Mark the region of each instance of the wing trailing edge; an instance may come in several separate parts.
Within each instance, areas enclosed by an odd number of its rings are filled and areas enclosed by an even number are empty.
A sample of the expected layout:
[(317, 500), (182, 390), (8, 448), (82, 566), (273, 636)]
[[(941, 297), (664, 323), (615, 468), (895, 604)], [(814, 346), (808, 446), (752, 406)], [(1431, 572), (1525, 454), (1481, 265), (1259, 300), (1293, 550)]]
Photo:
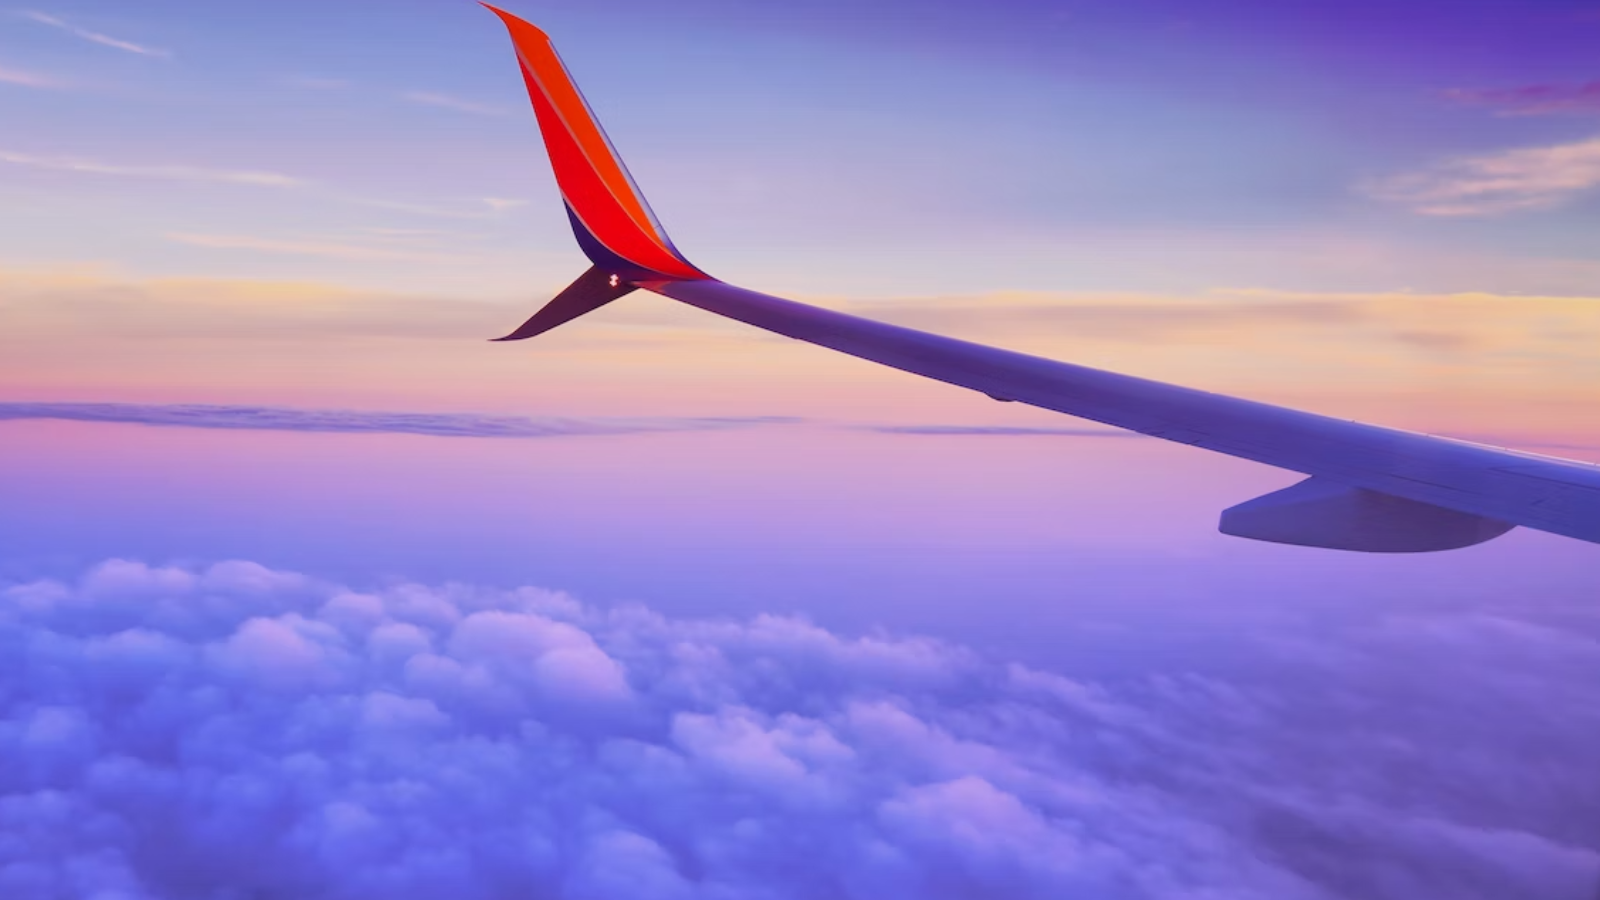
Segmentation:
[(904, 371), (986, 394), (1309, 475), (1296, 485), (1232, 507), (1222, 514), (1220, 531), (1257, 540), (1365, 552), (1423, 552), (1472, 546), (1521, 526), (1600, 544), (1600, 466), (1353, 422), (989, 347), (874, 321), (750, 291), (720, 282), (689, 263), (671, 243), (542, 30), (491, 6), (508, 29), (575, 236), (594, 266), (514, 332), (498, 340), (521, 340), (550, 330), (640, 288), (749, 325)]

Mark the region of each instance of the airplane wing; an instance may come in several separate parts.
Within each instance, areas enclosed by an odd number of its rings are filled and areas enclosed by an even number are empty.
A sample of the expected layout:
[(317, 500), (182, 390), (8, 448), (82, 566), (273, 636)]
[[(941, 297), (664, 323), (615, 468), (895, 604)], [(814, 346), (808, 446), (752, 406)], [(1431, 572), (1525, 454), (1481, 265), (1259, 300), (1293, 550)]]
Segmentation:
[(667, 237), (543, 31), (510, 14), (489, 6), (508, 27), (574, 234), (594, 266), (503, 341), (534, 337), (640, 288), (755, 327), (1008, 401), (1015, 401), (1305, 474), (1306, 480), (1223, 511), (1219, 528), (1230, 535), (1274, 542), (1368, 552), (1411, 552), (1455, 549), (1492, 539), (1519, 525), (1600, 544), (1600, 466), (1365, 424), (1085, 367), (913, 330), (746, 290), (714, 279), (688, 262)]

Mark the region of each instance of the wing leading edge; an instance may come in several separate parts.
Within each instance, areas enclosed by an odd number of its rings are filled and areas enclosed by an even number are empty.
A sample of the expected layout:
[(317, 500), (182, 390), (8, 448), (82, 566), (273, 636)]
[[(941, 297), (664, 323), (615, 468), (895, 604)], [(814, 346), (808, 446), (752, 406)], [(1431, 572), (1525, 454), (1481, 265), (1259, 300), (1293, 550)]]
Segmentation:
[[(716, 314), (878, 363), (987, 394), (1310, 475), (1324, 482), (1386, 495), (1479, 518), (1482, 529), (1459, 534), (1478, 538), (1452, 546), (1481, 542), (1519, 524), (1600, 544), (1600, 467), (1343, 420), (1037, 357), (904, 328), (776, 298), (711, 280), (692, 282), (650, 282), (639, 286)], [(1235, 534), (1274, 540), (1266, 522), (1252, 527), (1242, 524)], [(1324, 507), (1323, 520), (1335, 512)]]
[[(952, 385), (1309, 475), (1306, 481), (1224, 511), (1221, 530), (1252, 539), (1370, 552), (1409, 552), (1452, 549), (1486, 541), (1519, 525), (1600, 544), (1600, 466), (1364, 424), (1046, 359), (905, 328), (745, 290), (711, 278), (684, 260), (656, 221), (542, 31), (497, 9), (509, 28), (579, 243), (596, 267), (507, 339), (534, 336), (638, 288), (762, 329)], [(572, 296), (582, 285), (584, 301)]]

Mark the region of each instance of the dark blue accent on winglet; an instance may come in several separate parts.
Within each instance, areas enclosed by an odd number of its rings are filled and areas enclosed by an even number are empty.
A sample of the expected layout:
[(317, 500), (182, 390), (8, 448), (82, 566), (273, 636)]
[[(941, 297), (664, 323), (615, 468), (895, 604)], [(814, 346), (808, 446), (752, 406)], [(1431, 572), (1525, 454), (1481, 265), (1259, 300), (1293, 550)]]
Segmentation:
[(564, 203), (577, 243), (594, 265), (517, 329), (495, 341), (517, 341), (539, 335), (596, 309), (636, 289), (636, 282), (655, 282), (680, 280), (632, 262), (613, 252), (595, 237), (576, 214), (570, 205)]

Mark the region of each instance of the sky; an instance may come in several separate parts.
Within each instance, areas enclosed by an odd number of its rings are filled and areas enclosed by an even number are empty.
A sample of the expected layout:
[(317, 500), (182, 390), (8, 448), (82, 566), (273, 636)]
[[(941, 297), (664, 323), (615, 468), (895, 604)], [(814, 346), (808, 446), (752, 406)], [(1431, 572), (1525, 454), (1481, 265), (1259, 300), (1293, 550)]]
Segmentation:
[[(1, 815), (0, 890), (13, 897), (222, 898), (252, 896), (675, 897), (1592, 897), (1600, 882), (1599, 779), (1586, 762), (1600, 736), (1600, 559), (1592, 545), (1524, 529), (1464, 551), (1396, 557), (1242, 542), (1215, 532), (1220, 510), (1297, 481), (1297, 476), (918, 380), (637, 293), (533, 342), (491, 344), (587, 267), (570, 234), (503, 28), (466, 0), (236, 4), (74, 1), (0, 8), (0, 676)], [(1591, 2), (945, 2), (607, 2), (506, 3), (548, 32), (677, 246), (703, 270), (750, 288), (970, 340), (1355, 419), (1600, 463), (1600, 7)]]

